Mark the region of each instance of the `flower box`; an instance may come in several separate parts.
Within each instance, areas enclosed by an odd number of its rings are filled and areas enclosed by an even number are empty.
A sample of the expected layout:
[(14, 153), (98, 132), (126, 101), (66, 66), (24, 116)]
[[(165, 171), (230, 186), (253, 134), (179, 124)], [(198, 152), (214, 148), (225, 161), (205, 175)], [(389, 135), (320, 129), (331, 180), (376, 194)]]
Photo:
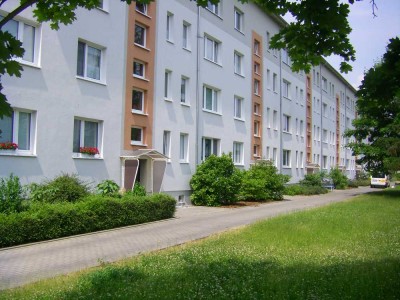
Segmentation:
[(94, 147), (80, 147), (80, 153), (83, 154), (91, 156), (95, 156), (95, 155), (99, 154), (99, 152), (98, 148)]
[(14, 150), (18, 149), (18, 145), (16, 143), (8, 142), (3, 142), (5, 143), (0, 143), (0, 151), (5, 150)]

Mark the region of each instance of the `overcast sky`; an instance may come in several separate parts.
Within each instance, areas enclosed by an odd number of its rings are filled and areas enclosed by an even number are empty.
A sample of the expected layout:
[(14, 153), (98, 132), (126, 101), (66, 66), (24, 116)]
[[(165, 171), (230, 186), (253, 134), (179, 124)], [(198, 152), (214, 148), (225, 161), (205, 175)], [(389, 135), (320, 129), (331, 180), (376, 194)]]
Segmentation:
[[(356, 88), (361, 84), (364, 72), (373, 66), (375, 62), (380, 60), (380, 59), (386, 51), (386, 47), (390, 39), (397, 36), (400, 37), (400, 0), (375, 0), (378, 8), (375, 12), (378, 17), (373, 18), (371, 4), (370, 0), (364, 0), (349, 6), (350, 10), (349, 22), (352, 29), (350, 36), (350, 40), (356, 52), (356, 61), (351, 63), (353, 67), (353, 71), (343, 75), (348, 81), (351, 84)], [(341, 59), (337, 57), (328, 57), (327, 61), (339, 71)]]

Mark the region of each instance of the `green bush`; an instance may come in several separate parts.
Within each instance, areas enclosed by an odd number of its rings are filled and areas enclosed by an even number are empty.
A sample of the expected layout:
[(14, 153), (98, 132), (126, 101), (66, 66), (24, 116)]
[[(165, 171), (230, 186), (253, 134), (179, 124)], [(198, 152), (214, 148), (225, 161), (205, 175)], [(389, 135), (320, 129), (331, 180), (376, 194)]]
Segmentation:
[(195, 173), (190, 180), (190, 184), (193, 191), (191, 198), (192, 204), (197, 205), (218, 206), (222, 204), (235, 203), (238, 199), (238, 195), (241, 184), (241, 172), (235, 167), (230, 155), (222, 154), (222, 156), (218, 157), (214, 155), (209, 156), (206, 160), (199, 165)]
[(246, 200), (254, 200), (258, 201), (273, 200), (279, 200), (283, 199), (283, 192), (285, 187), (284, 185), (288, 182), (290, 178), (286, 175), (278, 174), (277, 168), (269, 161), (259, 161), (250, 167), (250, 169), (244, 172), (242, 180), (242, 187), (240, 191), (240, 195), (241, 199)]
[(330, 170), (329, 177), (331, 178), (336, 189), (344, 189), (346, 188), (348, 183), (348, 179), (346, 175), (342, 173), (342, 172), (339, 168), (335, 167), (337, 168), (333, 168)]
[(62, 174), (54, 179), (46, 182), (42, 184), (32, 184), (30, 187), (31, 193), (30, 197), (32, 201), (37, 201), (49, 203), (64, 202), (75, 202), (89, 194), (89, 189), (88, 184), (80, 180), (76, 174), (71, 175), (67, 174)]
[(132, 191), (131, 192), (133, 196), (145, 196), (147, 195), (146, 188), (142, 185), (140, 183), (136, 182)]
[(96, 186), (99, 193), (103, 196), (114, 196), (119, 195), (118, 193), (119, 189), (119, 185), (112, 180), (104, 180)]
[(293, 185), (289, 185), (285, 187), (285, 189), (284, 194), (293, 196), (296, 195), (311, 195), (324, 194), (329, 192), (326, 188), (320, 186), (304, 185), (299, 184), (295, 184)]
[(18, 176), (11, 175), (7, 178), (0, 178), (0, 213), (8, 213), (19, 212), (23, 210), (24, 192)]
[(356, 180), (348, 180), (347, 186), (350, 188), (358, 188), (359, 186), (358, 181)]
[(316, 173), (311, 174), (307, 174), (303, 177), (305, 178), (299, 182), (301, 184), (307, 186), (322, 186), (323, 179), (325, 178), (326, 174), (325, 172), (318, 172)]
[(66, 202), (53, 204), (47, 203), (33, 203), (29, 210), (19, 213), (12, 213), (8, 215), (0, 214), (0, 247), (4, 247), (26, 243), (51, 239), (125, 226), (164, 219), (173, 217), (175, 210), (176, 200), (169, 195), (161, 194), (156, 194), (151, 196), (141, 197), (136, 197), (131, 195), (127, 195), (119, 199), (111, 197), (96, 195), (89, 196), (82, 201), (71, 203)]

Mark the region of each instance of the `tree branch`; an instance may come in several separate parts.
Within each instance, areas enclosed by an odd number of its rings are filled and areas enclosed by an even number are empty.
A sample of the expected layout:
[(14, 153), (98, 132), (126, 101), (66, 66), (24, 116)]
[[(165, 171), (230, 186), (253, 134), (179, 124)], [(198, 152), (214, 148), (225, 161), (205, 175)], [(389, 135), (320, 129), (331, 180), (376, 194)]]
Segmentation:
[[(30, 0), (22, 4), (13, 11), (11, 12), (0, 21), (0, 30), (8, 21), (12, 20), (12, 19), (23, 11), (30, 6), (31, 6), (39, 1), (40, 0)], [(1, 4), (5, 2), (5, 0), (2, 0)]]

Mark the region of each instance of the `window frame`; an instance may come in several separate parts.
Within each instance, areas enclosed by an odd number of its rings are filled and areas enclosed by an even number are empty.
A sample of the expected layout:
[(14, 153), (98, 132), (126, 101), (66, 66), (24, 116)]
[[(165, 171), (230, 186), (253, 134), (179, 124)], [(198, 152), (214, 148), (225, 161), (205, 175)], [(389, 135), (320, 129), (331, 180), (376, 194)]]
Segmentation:
[(236, 7), (234, 7), (234, 29), (242, 33), (243, 33), (244, 29), (244, 14), (241, 10)]
[(290, 168), (291, 166), (291, 150), (285, 149), (283, 149), (282, 152), (282, 166), (286, 168)]
[(282, 82), (282, 96), (290, 100), (291, 98), (291, 82), (287, 81), (289, 80), (283, 79)]
[[(147, 27), (144, 25), (137, 23), (135, 23), (135, 25), (134, 44), (140, 47), (145, 48), (146, 48), (147, 42)], [(137, 28), (139, 27), (143, 29), (142, 33), (141, 31), (142, 36), (141, 40), (143, 40), (143, 44), (139, 42), (137, 42), (137, 35), (138, 33)]]
[(237, 165), (244, 165), (244, 143), (242, 142), (233, 141), (232, 159), (234, 164)]
[(167, 69), (166, 68), (164, 75), (164, 99), (170, 101), (172, 101), (171, 89), (172, 85), (172, 71)]
[(189, 78), (190, 77), (184, 76), (182, 74), (181, 79), (180, 97), (180, 103), (183, 104), (189, 104), (188, 96)]
[(284, 114), (283, 113), (282, 124), (282, 132), (287, 133), (291, 133), (291, 116)]
[(180, 146), (179, 159), (180, 163), (188, 163), (189, 161), (189, 134), (185, 133), (180, 133)]
[(171, 131), (167, 130), (164, 130), (163, 133), (163, 147), (162, 151), (163, 155), (164, 155), (170, 159), (171, 159)]
[[(220, 108), (219, 101), (219, 96), (220, 90), (217, 89), (213, 87), (206, 85), (204, 85), (203, 88), (203, 110), (204, 110), (208, 112), (219, 113)], [(212, 94), (211, 103), (212, 108), (211, 109), (207, 108), (207, 89), (211, 90), (211, 96)]]
[(169, 42), (174, 43), (173, 32), (174, 34), (173, 22), (174, 18), (174, 14), (168, 11), (167, 13), (166, 24), (166, 40)]
[[(130, 144), (132, 145), (141, 146), (145, 146), (144, 141), (144, 129), (143, 127), (135, 126), (131, 126), (131, 140)], [(133, 140), (132, 137), (132, 130), (135, 129), (140, 130), (140, 140)]]
[[(137, 78), (144, 79), (146, 78), (146, 63), (139, 60), (134, 60), (133, 63), (133, 76)], [(135, 73), (136, 69), (135, 65), (139, 65), (143, 67), (141, 67), (142, 74), (137, 74)]]
[[(135, 8), (136, 11), (144, 15), (148, 16), (148, 4), (140, 3), (136, 3)], [(138, 5), (143, 6), (144, 9), (142, 9), (144, 10), (138, 9)]]
[[(77, 60), (77, 64), (76, 77), (78, 78), (96, 82), (104, 82), (105, 72), (104, 70), (105, 66), (104, 59), (105, 61), (105, 48), (101, 46), (95, 44), (84, 40), (78, 39), (77, 57), (76, 62)], [(88, 62), (89, 48), (95, 49), (100, 52), (99, 61), (99, 65), (98, 78), (93, 78), (88, 75), (88, 66), (89, 68)], [(83, 53), (83, 57), (80, 57), (80, 45), (84, 45)], [(80, 60), (83, 59), (83, 62)], [(79, 65), (82, 64), (82, 66)], [(82, 70), (79, 69), (82, 68)]]
[[(205, 45), (204, 43), (204, 59), (205, 59), (216, 64), (221, 65), (221, 45), (222, 43), (216, 39), (206, 34), (204, 36)], [(211, 57), (209, 57), (209, 46), (210, 48), (209, 42), (211, 42)]]
[(209, 1), (208, 0), (207, 6), (204, 8), (209, 11), (215, 15), (220, 16), (221, 11), (220, 10), (220, 3), (216, 4), (214, 4)]
[[(75, 143), (75, 129), (76, 121), (79, 121), (79, 149), (82, 147), (94, 147), (98, 149), (99, 153), (96, 157), (102, 157), (103, 153), (102, 144), (103, 121), (99, 120), (90, 119), (74, 116), (73, 145), (72, 149), (73, 157), (79, 157), (82, 155), (79, 150), (77, 153), (74, 148), (76, 146)], [(85, 139), (87, 139), (87, 136), (85, 136), (86, 130), (86, 123), (94, 123), (97, 125), (96, 140), (95, 145), (93, 146), (89, 145), (89, 146), (85, 144)]]
[[(204, 137), (203, 135), (202, 139), (202, 143), (201, 160), (203, 161), (208, 157), (214, 154), (214, 155), (219, 156), (220, 154), (220, 139), (213, 138), (209, 137)], [(211, 149), (210, 154), (206, 157), (205, 149), (206, 145), (205, 146), (206, 140), (208, 140), (212, 143), (210, 145)], [(215, 152), (217, 153), (214, 153)]]
[[(145, 104), (144, 100), (145, 96), (145, 91), (140, 89), (134, 88), (133, 87), (132, 92), (132, 113), (145, 114)], [(141, 110), (135, 109), (133, 108), (134, 106), (134, 93), (136, 92), (141, 93), (141, 97), (140, 102), (142, 108)]]
[(243, 65), (243, 61), (244, 55), (239, 52), (235, 50), (234, 53), (234, 73), (241, 76), (244, 76)]
[(190, 51), (191, 50), (190, 39), (191, 24), (185, 21), (183, 21), (182, 28), (182, 48)]
[[(243, 113), (244, 105), (244, 98), (243, 98), (239, 96), (235, 95), (234, 98), (234, 118), (240, 120), (244, 120), (244, 111)], [(238, 113), (239, 111), (239, 115)]]

